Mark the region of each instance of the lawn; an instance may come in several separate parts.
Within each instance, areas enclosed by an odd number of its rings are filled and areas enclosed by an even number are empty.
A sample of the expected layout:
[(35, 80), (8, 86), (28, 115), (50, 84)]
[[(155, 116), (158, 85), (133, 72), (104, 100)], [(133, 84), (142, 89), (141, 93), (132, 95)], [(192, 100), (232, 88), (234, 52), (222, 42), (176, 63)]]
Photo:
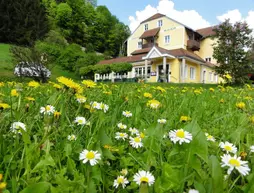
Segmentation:
[(190, 193), (197, 189), (200, 193), (241, 193), (254, 192), (254, 154), (254, 116), (253, 105), (254, 91), (252, 87), (234, 88), (221, 86), (210, 88), (188, 87), (169, 84), (95, 84), (89, 81), (75, 82), (62, 77), (57, 81), (42, 85), (35, 82), (25, 83), (0, 83), (0, 142), (0, 172), (3, 176), (0, 188), (7, 184), (4, 192), (21, 193), (39, 192), (66, 193), (95, 193), (100, 192), (111, 193), (116, 192), (125, 193), (130, 192), (153, 193)]

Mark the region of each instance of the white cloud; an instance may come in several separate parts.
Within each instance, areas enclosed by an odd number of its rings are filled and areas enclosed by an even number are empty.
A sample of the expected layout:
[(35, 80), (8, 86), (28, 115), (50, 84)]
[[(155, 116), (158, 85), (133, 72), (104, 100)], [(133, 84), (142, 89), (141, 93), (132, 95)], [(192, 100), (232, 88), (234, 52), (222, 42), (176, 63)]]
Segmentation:
[(245, 19), (242, 15), (238, 9), (234, 9), (236, 10), (231, 10), (224, 14), (220, 16), (217, 16), (217, 19), (221, 22), (225, 21), (226, 19), (230, 19), (230, 22), (233, 23), (241, 21), (241, 22), (246, 21), (246, 22), (253, 31), (252, 34), (254, 37), (254, 10), (248, 12), (248, 15)]
[(217, 16), (217, 19), (221, 22), (225, 21), (226, 19), (230, 19), (230, 22), (234, 23), (242, 20), (242, 16), (239, 10), (237, 9), (233, 10), (231, 10), (224, 14), (220, 16)]
[(197, 11), (193, 10), (189, 10), (179, 11), (174, 8), (174, 2), (169, 0), (160, 0), (158, 6), (156, 7), (152, 7), (151, 5), (147, 5), (144, 10), (138, 11), (136, 11), (136, 16), (130, 16), (129, 18), (130, 24), (129, 26), (132, 32), (137, 28), (140, 23), (141, 22), (155, 14), (158, 13), (164, 14), (171, 18), (180, 22), (194, 29), (197, 29), (210, 26), (211, 24), (202, 17)]

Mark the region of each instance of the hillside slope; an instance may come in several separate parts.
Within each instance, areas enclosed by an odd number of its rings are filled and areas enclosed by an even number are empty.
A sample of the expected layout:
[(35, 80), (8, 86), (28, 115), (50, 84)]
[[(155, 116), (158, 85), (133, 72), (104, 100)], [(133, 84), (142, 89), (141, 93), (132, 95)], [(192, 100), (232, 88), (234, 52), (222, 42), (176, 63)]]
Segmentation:
[[(10, 52), (9, 50), (11, 46), (12, 45), (6, 44), (0, 44), (0, 81), (3, 80), (7, 79), (8, 80), (16, 79), (17, 77), (14, 76), (13, 71), (14, 65), (12, 61), (12, 57)], [(57, 77), (62, 76), (64, 76), (69, 78), (76, 79), (76, 80), (80, 79), (79, 76), (78, 76), (74, 73), (69, 72), (62, 69), (61, 68), (60, 66), (55, 66), (52, 70), (52, 75), (50, 79), (50, 80), (54, 81)]]

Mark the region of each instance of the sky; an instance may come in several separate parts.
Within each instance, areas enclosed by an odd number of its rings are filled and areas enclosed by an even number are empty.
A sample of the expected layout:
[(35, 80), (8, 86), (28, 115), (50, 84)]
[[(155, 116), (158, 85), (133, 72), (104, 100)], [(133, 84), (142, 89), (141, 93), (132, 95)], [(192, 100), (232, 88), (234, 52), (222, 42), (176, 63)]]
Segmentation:
[(117, 16), (118, 19), (123, 22), (130, 27), (132, 32), (137, 28), (140, 22), (146, 19), (154, 14), (159, 12), (168, 16), (184, 24), (193, 29), (198, 29), (218, 24), (228, 18), (229, 18), (231, 22), (242, 21), (246, 21), (254, 31), (254, 0), (186, 0), (98, 0), (98, 5), (106, 5), (113, 15)]

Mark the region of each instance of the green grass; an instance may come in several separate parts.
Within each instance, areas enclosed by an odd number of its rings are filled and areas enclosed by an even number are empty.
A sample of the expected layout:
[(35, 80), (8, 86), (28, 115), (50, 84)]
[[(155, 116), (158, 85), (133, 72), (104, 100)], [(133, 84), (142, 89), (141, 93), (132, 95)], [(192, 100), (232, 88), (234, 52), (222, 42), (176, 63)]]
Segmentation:
[[(12, 45), (6, 44), (0, 44), (0, 81), (6, 80), (10, 81), (15, 80), (22, 80), (19, 78), (15, 77), (13, 73), (13, 69), (15, 65), (15, 64), (12, 63), (12, 58), (11, 54), (9, 50), (11, 46)], [(60, 66), (54, 66), (51, 73), (52, 73), (50, 80), (53, 81), (55, 81), (57, 77), (62, 76), (63, 76), (74, 79), (74, 80), (78, 80), (81, 78), (74, 73), (63, 70)], [(31, 80), (29, 79), (21, 79), (23, 80)]]
[[(149, 193), (188, 193), (190, 189), (197, 189), (201, 193), (252, 193), (254, 188), (253, 181), (254, 157), (250, 150), (250, 146), (254, 145), (253, 114), (254, 116), (253, 105), (254, 91), (250, 88), (216, 88), (212, 91), (208, 89), (199, 89), (200, 93), (195, 92), (197, 88), (184, 88), (170, 84), (100, 84), (94, 88), (87, 88), (83, 86), (83, 92), (79, 94), (86, 97), (85, 103), (80, 104), (77, 100), (77, 96), (71, 87), (54, 88), (52, 84), (42, 84), (36, 88), (28, 87), (26, 83), (14, 85), (6, 83), (0, 86), (0, 102), (9, 104), (10, 108), (0, 110), (0, 163), (0, 171), (4, 176), (8, 191), (14, 193), (46, 192), (51, 193), (110, 193), (117, 192), (122, 193), (135, 192), (148, 193), (148, 191), (139, 191), (139, 186), (133, 181), (133, 177), (139, 170), (150, 171), (155, 178), (155, 183), (149, 187)], [(237, 156), (242, 156), (241, 152), (248, 153), (243, 158), (251, 169), (250, 174), (242, 177), (236, 169), (224, 180), (228, 167), (221, 167), (222, 157), (226, 150), (219, 147), (220, 142), (232, 142), (237, 148)], [(129, 128), (136, 128), (141, 136), (141, 131), (144, 135), (141, 141), (144, 146), (137, 148), (131, 147), (130, 138), (123, 140), (116, 140), (117, 132), (123, 132), (134, 138), (140, 135), (130, 133)], [(168, 133), (181, 128), (193, 135), (190, 143), (174, 144)], [(80, 161), (79, 154), (85, 149), (97, 151), (101, 154), (101, 160), (94, 166)], [(116, 191), (112, 184), (122, 169), (127, 169), (129, 173), (126, 177), (130, 182), (124, 190), (120, 186)], [(40, 113), (40, 108), (48, 105), (54, 106), (57, 111), (61, 112), (60, 116), (55, 118), (53, 114), (45, 115)], [(13, 132), (10, 128), (12, 123), (18, 121), (26, 124), (26, 131), (17, 126), (14, 131), (21, 131), (23, 135)], [(80, 116), (85, 118), (91, 124), (79, 125), (73, 121)], [(150, 99), (155, 99), (161, 103), (157, 109), (152, 109), (149, 105)], [(11, 90), (15, 88), (23, 88), (18, 90), (19, 96), (10, 96)], [(215, 142), (207, 141), (206, 132), (215, 137)], [(73, 133), (78, 139), (70, 142), (67, 137)], [(94, 108), (89, 105), (94, 101), (103, 102)], [(121, 112), (130, 111), (133, 115), (127, 118)], [(166, 119), (166, 124), (158, 124), (157, 119)], [(240, 102), (244, 102), (245, 108), (240, 108), (235, 105)], [(117, 128), (119, 123), (126, 125), (126, 129)], [(107, 104), (110, 108), (105, 113), (103, 104)], [(144, 93), (151, 93), (151, 98), (144, 97)], [(191, 117), (185, 121), (181, 121), (182, 116)], [(28, 101), (26, 97), (33, 97), (36, 101)], [(159, 85), (166, 90), (156, 88)]]

